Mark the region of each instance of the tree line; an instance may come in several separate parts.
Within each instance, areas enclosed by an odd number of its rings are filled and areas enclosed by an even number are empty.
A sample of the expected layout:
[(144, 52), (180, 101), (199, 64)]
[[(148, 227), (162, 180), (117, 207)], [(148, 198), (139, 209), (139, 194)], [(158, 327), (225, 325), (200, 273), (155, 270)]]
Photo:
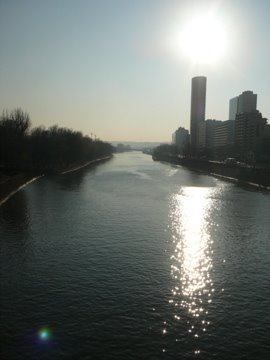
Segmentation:
[(0, 166), (7, 170), (33, 171), (56, 172), (84, 162), (111, 155), (113, 151), (113, 147), (108, 143), (98, 140), (94, 140), (88, 136), (83, 135), (81, 132), (72, 130), (68, 128), (58, 127), (57, 125), (47, 128), (42, 126), (31, 128), (31, 123), (29, 115), (20, 109), (16, 109), (11, 111), (4, 111), (0, 117)]

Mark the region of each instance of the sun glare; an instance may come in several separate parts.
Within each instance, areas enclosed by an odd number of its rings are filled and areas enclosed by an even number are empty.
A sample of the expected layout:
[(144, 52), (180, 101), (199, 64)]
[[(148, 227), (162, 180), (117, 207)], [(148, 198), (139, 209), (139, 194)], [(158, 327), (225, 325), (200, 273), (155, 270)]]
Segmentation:
[(212, 15), (205, 15), (201, 16), (197, 16), (189, 23), (186, 26), (183, 30), (180, 35), (180, 46), (183, 53), (189, 57), (190, 57), (193, 62), (202, 63), (211, 63), (216, 61), (226, 53), (227, 41), (227, 35), (225, 30), (220, 22)]

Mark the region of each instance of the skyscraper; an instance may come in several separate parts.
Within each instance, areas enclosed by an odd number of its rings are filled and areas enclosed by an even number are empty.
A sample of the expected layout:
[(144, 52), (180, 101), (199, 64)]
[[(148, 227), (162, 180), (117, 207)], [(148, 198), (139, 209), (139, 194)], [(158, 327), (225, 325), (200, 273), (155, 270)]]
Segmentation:
[(254, 110), (249, 112), (244, 112), (237, 114), (235, 121), (235, 144), (238, 152), (238, 156), (244, 160), (248, 156), (248, 152), (252, 151), (253, 152), (259, 152), (260, 148), (262, 144), (262, 139), (264, 135), (264, 131), (267, 123), (267, 121), (258, 110)]
[(205, 122), (205, 113), (206, 91), (206, 77), (202, 76), (199, 76), (192, 78), (191, 101), (190, 125), (190, 139), (191, 151), (196, 153), (199, 147), (199, 133), (202, 128), (201, 124)]
[(239, 97), (237, 97), (239, 96), (235, 97), (231, 99), (230, 98), (229, 107), (229, 120), (235, 120), (236, 116), (236, 115), (238, 112), (238, 103)]
[(230, 98), (229, 109), (229, 120), (234, 120), (236, 119), (236, 115), (245, 112), (249, 112), (253, 111), (257, 109), (257, 94), (255, 94), (251, 91), (247, 90), (249, 91), (245, 91), (240, 95), (231, 99)]
[(255, 111), (257, 107), (257, 94), (253, 94), (253, 92), (251, 91), (245, 91), (240, 95), (239, 96), (238, 105), (238, 109), (237, 113), (239, 113)]

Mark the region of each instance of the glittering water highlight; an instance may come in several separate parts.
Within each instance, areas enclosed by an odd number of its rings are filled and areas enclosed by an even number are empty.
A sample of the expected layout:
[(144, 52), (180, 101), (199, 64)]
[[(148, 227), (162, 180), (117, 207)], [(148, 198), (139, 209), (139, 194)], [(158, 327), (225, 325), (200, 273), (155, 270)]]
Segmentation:
[[(214, 291), (213, 283), (211, 278), (212, 260), (212, 241), (210, 236), (208, 230), (213, 202), (210, 196), (213, 188), (201, 187), (183, 187), (179, 193), (174, 195), (171, 200), (171, 228), (174, 252), (171, 256), (171, 274), (173, 281), (172, 295), (169, 302), (172, 306), (172, 311), (174, 315), (174, 320), (186, 323), (187, 335), (196, 338), (202, 337), (210, 322), (207, 317), (208, 313), (208, 304), (211, 303), (211, 296)], [(197, 354), (201, 351), (195, 348), (194, 352)]]

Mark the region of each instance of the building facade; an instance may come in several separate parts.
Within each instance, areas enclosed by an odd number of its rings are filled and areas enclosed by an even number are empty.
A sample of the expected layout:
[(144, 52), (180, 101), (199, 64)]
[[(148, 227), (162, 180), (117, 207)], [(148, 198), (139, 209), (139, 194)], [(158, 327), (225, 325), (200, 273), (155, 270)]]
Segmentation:
[(235, 120), (237, 114), (245, 112), (249, 112), (253, 111), (257, 109), (257, 94), (255, 94), (251, 91), (248, 90), (243, 92), (238, 96), (231, 99), (230, 98), (229, 107), (229, 120)]
[(178, 152), (182, 154), (186, 151), (189, 144), (189, 131), (183, 128), (184, 127), (180, 127), (173, 133), (172, 138), (172, 143), (177, 146), (178, 150)]
[(218, 125), (222, 124), (222, 121), (213, 119), (209, 119), (205, 120), (205, 133), (206, 140), (205, 142), (206, 148), (211, 149), (214, 145), (214, 133), (215, 129)]
[(199, 151), (205, 148), (206, 144), (206, 126), (205, 121), (202, 121), (198, 123), (197, 130), (197, 150), (199, 150)]
[(223, 121), (219, 124), (216, 127), (214, 131), (213, 144), (214, 147), (222, 147), (231, 146), (234, 144), (235, 126), (235, 121), (233, 120), (226, 120), (228, 121)]
[(201, 132), (202, 127), (201, 123), (204, 123), (205, 119), (205, 115), (206, 93), (206, 77), (202, 76), (199, 76), (192, 78), (191, 99), (190, 125), (190, 142), (191, 150), (194, 154), (198, 151), (199, 147), (199, 141), (202, 135)]
[(253, 92), (251, 91), (244, 91), (238, 98), (238, 103), (237, 114), (245, 112), (249, 112), (253, 111), (257, 109), (257, 94), (253, 94)]
[(238, 112), (238, 101), (239, 97), (237, 97), (239, 96), (235, 97), (231, 99), (230, 98), (229, 107), (229, 120), (235, 120), (236, 116), (236, 115)]
[(235, 141), (236, 151), (238, 152), (238, 156), (244, 160), (250, 153), (259, 154), (261, 150), (263, 139), (265, 132), (267, 121), (258, 110), (254, 110), (249, 112), (243, 112), (236, 115), (235, 126)]

